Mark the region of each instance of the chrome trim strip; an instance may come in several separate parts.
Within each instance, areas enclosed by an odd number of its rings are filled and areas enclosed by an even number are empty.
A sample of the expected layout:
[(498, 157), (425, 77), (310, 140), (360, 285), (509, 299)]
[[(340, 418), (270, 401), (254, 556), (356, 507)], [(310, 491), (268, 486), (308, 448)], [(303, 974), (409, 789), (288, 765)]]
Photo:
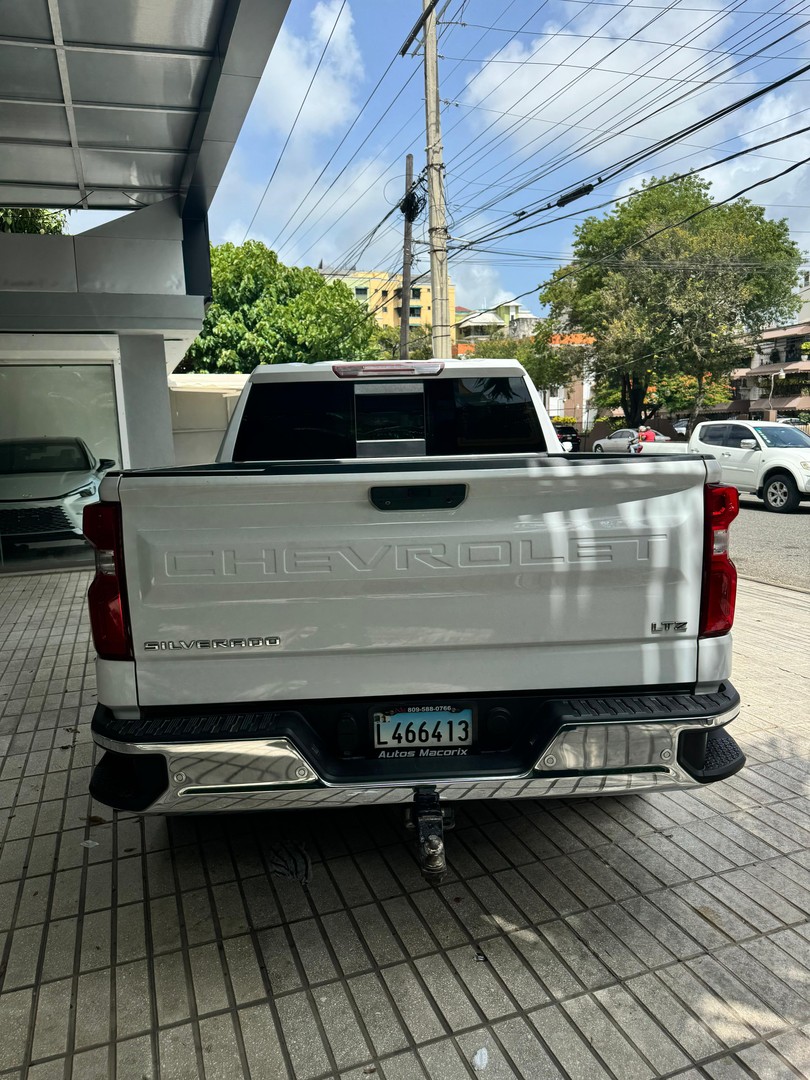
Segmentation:
[(535, 771), (539, 772), (576, 770), (582, 772), (631, 768), (647, 768), (676, 761), (678, 739), (682, 731), (720, 727), (732, 721), (739, 713), (739, 704), (724, 712), (701, 718), (686, 718), (670, 721), (657, 721), (644, 719), (606, 723), (574, 725), (563, 727), (535, 764)]

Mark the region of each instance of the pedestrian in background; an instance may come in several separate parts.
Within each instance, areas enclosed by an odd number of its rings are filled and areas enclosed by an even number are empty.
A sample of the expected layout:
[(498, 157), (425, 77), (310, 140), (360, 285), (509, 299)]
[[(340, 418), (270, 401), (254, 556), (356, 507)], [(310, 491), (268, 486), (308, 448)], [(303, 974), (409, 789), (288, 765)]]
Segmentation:
[(630, 447), (630, 452), (635, 453), (641, 453), (645, 443), (653, 443), (655, 440), (655, 434), (648, 426), (641, 425), (635, 438), (631, 440)]

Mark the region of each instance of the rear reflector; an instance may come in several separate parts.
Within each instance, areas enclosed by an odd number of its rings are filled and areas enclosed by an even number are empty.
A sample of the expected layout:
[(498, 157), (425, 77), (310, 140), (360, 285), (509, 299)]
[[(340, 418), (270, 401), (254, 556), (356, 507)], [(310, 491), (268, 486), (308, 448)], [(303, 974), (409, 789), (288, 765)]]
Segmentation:
[(121, 535), (120, 504), (99, 502), (85, 507), (83, 517), (83, 529), (85, 536), (96, 550), (96, 574), (88, 593), (88, 601), (92, 635), (99, 658), (113, 660), (132, 659), (133, 654), (128, 624), (128, 609), (126, 601), (123, 567)]
[(736, 488), (715, 484), (709, 484), (704, 487), (705, 529), (703, 579), (699, 636), (706, 637), (721, 635), (730, 631), (733, 625), (736, 599), (737, 571), (729, 556), (729, 526), (739, 512), (738, 492)]
[(409, 375), (432, 376), (440, 374), (444, 370), (445, 364), (440, 361), (404, 362), (381, 362), (359, 363), (352, 362), (333, 364), (332, 369), (335, 375), (340, 378), (372, 378)]

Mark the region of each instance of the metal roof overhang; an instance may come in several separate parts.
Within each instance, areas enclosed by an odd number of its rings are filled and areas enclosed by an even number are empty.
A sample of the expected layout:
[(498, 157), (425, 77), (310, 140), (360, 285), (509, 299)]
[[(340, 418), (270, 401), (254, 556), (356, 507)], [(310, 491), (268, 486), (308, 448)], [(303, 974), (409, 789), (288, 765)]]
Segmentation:
[(24, 0), (3, 4), (0, 19), (0, 205), (130, 210), (179, 195), (184, 218), (202, 218), (209, 208), (286, 13), (290, 0)]

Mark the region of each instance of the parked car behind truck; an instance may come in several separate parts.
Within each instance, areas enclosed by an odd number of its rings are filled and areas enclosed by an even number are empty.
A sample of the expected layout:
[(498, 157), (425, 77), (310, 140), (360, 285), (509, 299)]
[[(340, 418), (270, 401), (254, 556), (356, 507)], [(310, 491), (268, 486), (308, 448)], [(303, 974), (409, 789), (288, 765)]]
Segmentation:
[(558, 438), (564, 450), (576, 453), (580, 452), (581, 446), (581, 435), (577, 430), (576, 426), (568, 424), (562, 424), (555, 422), (554, 427)]
[(84, 520), (99, 559), (88, 602), (98, 658), (98, 703), (91, 730), (104, 753), (92, 774), (91, 793), (104, 804), (140, 814), (410, 803), (423, 870), (433, 876), (443, 872), (446, 805), (458, 799), (611, 795), (700, 785), (732, 775), (745, 760), (725, 726), (739, 714), (739, 696), (729, 681), (736, 573), (727, 552), (728, 530), (737, 512), (737, 491), (719, 484), (720, 468), (712, 458), (564, 454), (537, 391), (517, 361), (454, 361), (290, 364), (256, 369), (241, 396), (216, 464), (112, 474)]
[(82, 516), (85, 507), (96, 500), (102, 476), (116, 464), (110, 459), (97, 460), (84, 441), (73, 437), (33, 437), (0, 440), (0, 539), (8, 543), (42, 543), (73, 539), (82, 540)]
[[(595, 441), (592, 448), (595, 453), (632, 453), (634, 444), (638, 441), (639, 428), (622, 428), (602, 439)], [(670, 437), (652, 429), (648, 429), (653, 431), (655, 444), (665, 444), (671, 442)]]
[(763, 500), (767, 509), (773, 512), (784, 513), (796, 510), (801, 501), (810, 500), (810, 436), (790, 425), (780, 423), (736, 420), (703, 422), (697, 427), (688, 443), (690, 452), (715, 455), (721, 466), (723, 482), (735, 486), (738, 490), (753, 493)]

